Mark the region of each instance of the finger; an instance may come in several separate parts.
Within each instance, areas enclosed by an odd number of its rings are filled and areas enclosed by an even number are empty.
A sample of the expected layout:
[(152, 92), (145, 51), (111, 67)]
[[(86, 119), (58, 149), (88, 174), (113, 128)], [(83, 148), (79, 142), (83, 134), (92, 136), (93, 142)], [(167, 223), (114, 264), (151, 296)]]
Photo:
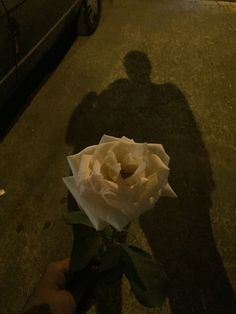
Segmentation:
[(63, 272), (66, 276), (69, 272), (70, 262), (70, 258), (65, 258), (67, 259), (64, 259), (58, 262), (58, 266), (62, 273)]
[(66, 259), (59, 261), (51, 263), (48, 265), (46, 273), (46, 278), (48, 282), (49, 282), (53, 285), (57, 286), (62, 289), (65, 287), (66, 281), (66, 277), (69, 271), (70, 260), (71, 259), (67, 258)]

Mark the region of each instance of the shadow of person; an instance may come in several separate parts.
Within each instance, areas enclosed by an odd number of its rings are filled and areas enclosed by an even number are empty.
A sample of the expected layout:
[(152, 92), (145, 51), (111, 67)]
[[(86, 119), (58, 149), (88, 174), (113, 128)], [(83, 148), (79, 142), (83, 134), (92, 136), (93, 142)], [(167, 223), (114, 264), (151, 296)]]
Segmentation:
[[(162, 143), (166, 151), (171, 157), (170, 167), (171, 171), (170, 182), (178, 196), (178, 199), (168, 199), (162, 198), (153, 210), (149, 211), (140, 218), (140, 224), (146, 236), (155, 257), (162, 262), (170, 281), (169, 297), (172, 314), (210, 313), (219, 314), (225, 313), (230, 314), (235, 313), (235, 297), (213, 238), (209, 211), (211, 206), (211, 196), (214, 186), (209, 158), (196, 122), (185, 97), (175, 85), (167, 83), (158, 85), (151, 82), (151, 64), (148, 58), (142, 51), (131, 51), (124, 57), (124, 64), (128, 78), (116, 80), (105, 89), (99, 96), (94, 92), (87, 94), (79, 105), (75, 108), (68, 125), (66, 141), (77, 152), (89, 145), (96, 144), (104, 133), (120, 137), (124, 135), (138, 142), (147, 142)], [(113, 307), (112, 313), (119, 313), (121, 307)]]

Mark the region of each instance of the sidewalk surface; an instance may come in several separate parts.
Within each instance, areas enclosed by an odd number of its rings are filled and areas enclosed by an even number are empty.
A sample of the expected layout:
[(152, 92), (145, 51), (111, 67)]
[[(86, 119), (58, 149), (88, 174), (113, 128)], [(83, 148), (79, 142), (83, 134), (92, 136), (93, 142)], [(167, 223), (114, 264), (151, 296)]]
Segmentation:
[[(126, 281), (123, 282), (122, 299), (118, 287), (109, 289), (109, 297), (99, 304), (100, 313), (162, 313), (166, 314), (219, 313), (233, 314), (235, 304), (233, 293), (236, 289), (236, 160), (236, 3), (219, 1), (139, 0), (104, 0), (101, 22), (96, 33), (91, 38), (78, 38), (59, 66), (37, 93), (25, 111), (0, 145), (0, 188), (5, 188), (6, 194), (0, 197), (0, 314), (17, 314), (22, 307), (48, 262), (69, 256), (72, 240), (71, 230), (61, 218), (68, 208), (68, 193), (61, 178), (69, 174), (66, 156), (98, 141), (103, 133), (119, 136), (125, 135), (139, 141), (162, 143), (171, 158), (171, 170), (170, 181), (178, 196), (177, 200), (162, 199), (155, 210), (142, 217), (139, 225), (132, 226), (131, 232), (136, 234), (139, 245), (151, 251), (164, 265), (171, 282), (169, 298), (162, 311), (145, 309), (135, 300)], [(90, 312), (95, 313), (95, 307)]]

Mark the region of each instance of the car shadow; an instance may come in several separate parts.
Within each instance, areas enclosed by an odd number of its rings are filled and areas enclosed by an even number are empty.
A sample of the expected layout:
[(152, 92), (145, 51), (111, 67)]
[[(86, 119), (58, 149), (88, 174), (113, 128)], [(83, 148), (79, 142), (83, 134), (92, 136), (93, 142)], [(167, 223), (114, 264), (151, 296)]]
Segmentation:
[[(128, 78), (116, 80), (98, 95), (94, 92), (88, 93), (75, 109), (68, 124), (66, 139), (66, 143), (72, 146), (74, 154), (87, 146), (98, 143), (103, 133), (119, 137), (124, 135), (138, 142), (162, 143), (166, 151), (171, 156), (170, 167), (170, 183), (178, 196), (177, 200), (162, 198), (153, 210), (149, 211), (140, 218), (140, 225), (151, 247), (153, 254), (164, 266), (170, 281), (169, 299), (172, 314), (211, 313), (224, 313), (231, 314), (235, 313), (235, 299), (233, 291), (226, 273), (213, 236), (209, 211), (212, 205), (211, 194), (214, 189), (214, 184), (209, 157), (200, 132), (189, 105), (183, 93), (175, 85), (168, 83), (159, 85), (152, 82), (150, 77), (152, 67), (147, 55), (139, 51), (130, 51), (124, 58), (124, 64)], [(98, 302), (98, 313), (121, 313), (121, 294), (116, 286), (113, 290), (109, 289), (111, 297), (104, 302)]]

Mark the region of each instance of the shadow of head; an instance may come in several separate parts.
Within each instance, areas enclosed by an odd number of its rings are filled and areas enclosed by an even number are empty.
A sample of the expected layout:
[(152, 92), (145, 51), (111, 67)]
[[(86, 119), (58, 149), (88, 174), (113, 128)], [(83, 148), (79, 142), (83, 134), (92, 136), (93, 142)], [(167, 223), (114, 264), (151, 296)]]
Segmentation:
[(148, 57), (144, 52), (138, 51), (129, 51), (124, 58), (123, 63), (126, 70), (126, 72), (129, 78), (134, 81), (144, 82), (150, 80), (150, 76), (152, 68), (151, 63)]

